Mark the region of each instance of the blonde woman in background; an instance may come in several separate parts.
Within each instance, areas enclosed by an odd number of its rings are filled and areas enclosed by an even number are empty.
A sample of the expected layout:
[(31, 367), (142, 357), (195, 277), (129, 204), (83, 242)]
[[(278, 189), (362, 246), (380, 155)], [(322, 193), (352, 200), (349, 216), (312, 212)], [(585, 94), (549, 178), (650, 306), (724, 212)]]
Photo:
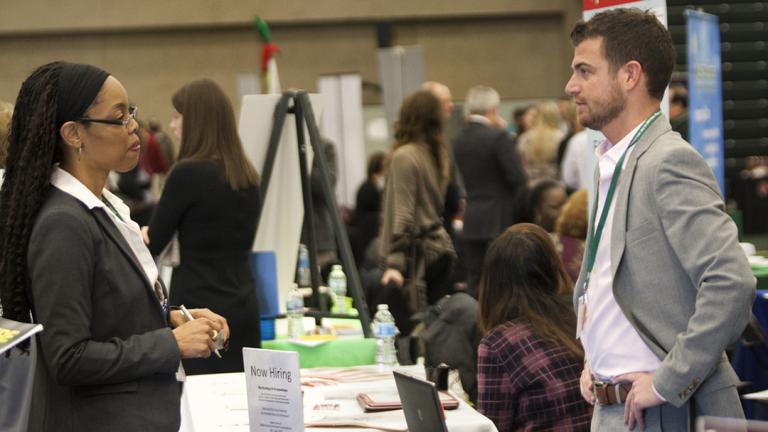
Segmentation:
[(551, 179), (555, 180), (559, 178), (557, 159), (558, 147), (566, 134), (560, 129), (561, 118), (559, 109), (556, 103), (551, 100), (537, 105), (538, 116), (534, 127), (519, 137), (518, 148), (525, 165), (530, 184), (534, 184), (543, 179)]
[(579, 123), (575, 103), (571, 100), (567, 100), (565, 101), (560, 101), (559, 106), (562, 119), (562, 123), (566, 128), (564, 137), (561, 141), (558, 148), (557, 159), (558, 166), (562, 165), (566, 150), (573, 136), (584, 130), (583, 126)]
[(555, 225), (555, 244), (559, 254), (565, 270), (573, 281), (577, 279), (581, 266), (587, 234), (588, 216), (588, 196), (586, 189), (580, 189), (571, 195), (563, 206), (557, 219)]
[(5, 164), (7, 156), (8, 137), (13, 110), (13, 106), (11, 103), (0, 101), (0, 186), (2, 185), (5, 169)]

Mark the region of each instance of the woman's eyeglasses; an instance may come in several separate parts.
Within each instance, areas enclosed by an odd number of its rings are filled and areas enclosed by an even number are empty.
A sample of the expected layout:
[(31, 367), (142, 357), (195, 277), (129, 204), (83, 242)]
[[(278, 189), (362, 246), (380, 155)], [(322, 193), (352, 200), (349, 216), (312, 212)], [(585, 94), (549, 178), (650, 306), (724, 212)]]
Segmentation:
[(87, 117), (81, 117), (76, 120), (79, 121), (84, 122), (101, 123), (115, 125), (121, 125), (127, 128), (132, 120), (136, 121), (137, 107), (135, 106), (130, 106), (128, 109), (128, 116), (123, 119), (95, 119)]

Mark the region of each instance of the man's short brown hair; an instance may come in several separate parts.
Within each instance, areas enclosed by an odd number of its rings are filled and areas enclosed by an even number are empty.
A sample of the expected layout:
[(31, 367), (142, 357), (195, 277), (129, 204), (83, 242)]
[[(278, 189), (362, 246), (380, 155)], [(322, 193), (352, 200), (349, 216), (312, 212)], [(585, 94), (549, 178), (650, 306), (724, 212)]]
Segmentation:
[(674, 68), (676, 56), (670, 33), (652, 12), (633, 8), (620, 8), (599, 13), (586, 22), (579, 20), (571, 33), (571, 39), (575, 47), (586, 39), (602, 38), (604, 54), (614, 72), (629, 61), (635, 60), (641, 64), (647, 79), (647, 89), (650, 96), (661, 100)]

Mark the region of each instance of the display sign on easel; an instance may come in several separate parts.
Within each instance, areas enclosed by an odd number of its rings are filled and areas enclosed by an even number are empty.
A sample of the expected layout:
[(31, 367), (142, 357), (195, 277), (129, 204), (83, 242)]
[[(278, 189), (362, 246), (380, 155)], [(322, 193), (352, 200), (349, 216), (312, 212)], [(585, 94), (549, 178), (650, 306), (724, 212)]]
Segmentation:
[[(262, 205), (259, 227), (252, 248), (254, 252), (274, 252), (276, 259), (278, 298), (278, 305), (283, 312), (287, 294), (294, 279), (304, 214), (296, 128), (295, 121), (288, 121), (285, 125), (276, 157), (273, 177), (270, 188)], [(248, 158), (261, 174), (265, 163), (269, 140), (273, 124), (275, 107), (282, 95), (276, 94), (268, 95), (248, 95), (243, 97), (238, 130)], [(318, 94), (309, 95), (316, 118), (322, 118), (322, 100)], [(308, 165), (312, 164), (312, 148), (308, 145)]]
[(303, 408), (300, 379), (299, 356), (297, 352), (244, 348), (243, 353), (247, 390), (249, 421), (249, 432), (298, 432), (304, 430)]

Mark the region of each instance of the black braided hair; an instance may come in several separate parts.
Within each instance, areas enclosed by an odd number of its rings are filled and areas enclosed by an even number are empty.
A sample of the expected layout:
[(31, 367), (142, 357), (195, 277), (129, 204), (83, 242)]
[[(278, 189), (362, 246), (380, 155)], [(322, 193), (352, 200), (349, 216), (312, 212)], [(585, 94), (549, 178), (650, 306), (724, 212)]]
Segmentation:
[(53, 62), (37, 68), (23, 83), (18, 95), (10, 129), (8, 154), (5, 177), (0, 194), (0, 298), (3, 317), (22, 322), (31, 322), (31, 303), (28, 297), (30, 283), (27, 266), (27, 249), (35, 219), (44, 202), (50, 186), (49, 181), (54, 163), (63, 161), (63, 151), (59, 144), (60, 140), (57, 124), (57, 88), (63, 66), (63, 62)]

